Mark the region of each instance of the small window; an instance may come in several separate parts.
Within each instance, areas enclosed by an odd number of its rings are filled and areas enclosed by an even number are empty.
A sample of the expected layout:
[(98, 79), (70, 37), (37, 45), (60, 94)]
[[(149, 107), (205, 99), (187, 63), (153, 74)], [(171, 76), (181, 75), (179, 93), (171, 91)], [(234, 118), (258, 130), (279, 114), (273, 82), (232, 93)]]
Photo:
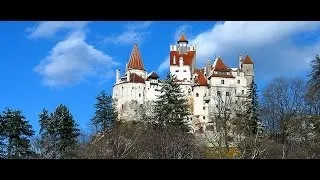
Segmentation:
[(235, 88), (235, 95), (237, 91), (236, 90)]
[(187, 120), (189, 120), (189, 117), (187, 117)]
[(184, 81), (188, 80), (186, 79), (188, 78), (184, 78)]
[(203, 106), (203, 110), (205, 110), (205, 106)]
[(240, 84), (240, 80), (237, 80), (237, 83)]
[(131, 88), (134, 89), (134, 87)]
[(219, 91), (217, 91), (217, 95), (220, 96), (221, 94), (221, 92)]
[(230, 96), (230, 93), (228, 92), (226, 92), (226, 96)]
[(141, 94), (139, 92), (139, 97), (141, 97)]
[(205, 92), (204, 97), (206, 97), (206, 93)]
[(179, 70), (174, 71), (177, 72), (179, 72)]
[(221, 84), (224, 84), (224, 80), (221, 80)]
[(183, 70), (183, 72), (186, 72), (186, 70)]
[(203, 116), (203, 119), (205, 119), (205, 116)]
[(244, 95), (244, 90), (242, 90), (242, 95)]
[(190, 120), (192, 120), (192, 117), (190, 117)]
[(200, 94), (196, 93), (196, 97), (199, 97), (199, 95)]

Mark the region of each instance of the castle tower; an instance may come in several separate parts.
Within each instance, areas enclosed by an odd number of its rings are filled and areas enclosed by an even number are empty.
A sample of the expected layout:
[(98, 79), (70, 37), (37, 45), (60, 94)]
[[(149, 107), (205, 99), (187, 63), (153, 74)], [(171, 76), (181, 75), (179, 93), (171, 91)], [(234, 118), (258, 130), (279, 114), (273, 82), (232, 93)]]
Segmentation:
[(178, 45), (178, 50), (180, 54), (186, 54), (188, 49), (187, 45), (188, 43), (188, 39), (187, 41), (186, 37), (184, 33), (182, 33), (179, 40), (177, 41)]
[(139, 50), (138, 45), (135, 43), (130, 56), (129, 59), (126, 69), (126, 75), (129, 76), (130, 76), (130, 74), (134, 73), (140, 76), (145, 79), (146, 77), (146, 73), (142, 59), (141, 54)]
[(170, 73), (176, 76), (179, 81), (182, 82), (186, 83), (190, 83), (194, 80), (193, 79), (192, 75), (194, 70), (195, 64), (195, 57), (196, 53), (195, 46), (190, 45), (189, 47), (188, 45), (188, 41), (184, 33), (182, 33), (176, 45), (171, 45), (170, 48)]
[(254, 64), (251, 58), (249, 57), (251, 56), (246, 55), (242, 62), (242, 70), (244, 73), (245, 77), (247, 80), (247, 86), (250, 86), (253, 80), (254, 74)]

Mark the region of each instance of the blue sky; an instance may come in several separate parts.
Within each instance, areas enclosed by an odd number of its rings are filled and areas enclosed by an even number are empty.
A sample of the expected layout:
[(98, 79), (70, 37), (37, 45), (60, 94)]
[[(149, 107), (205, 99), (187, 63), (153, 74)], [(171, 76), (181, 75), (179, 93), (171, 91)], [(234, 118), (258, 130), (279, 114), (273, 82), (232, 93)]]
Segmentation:
[(169, 44), (175, 44), (179, 34), (184, 30), (190, 43), (197, 45), (197, 63), (199, 67), (210, 58), (212, 62), (215, 56), (221, 56), (227, 65), (234, 67), (238, 65), (238, 55), (243, 54), (249, 54), (255, 63), (256, 79), (259, 88), (263, 87), (275, 76), (305, 76), (310, 71), (309, 62), (320, 50), (320, 22), (270, 22), (266, 21), (258, 22), (251, 21), (217, 22), (130, 22), (126, 21), (120, 22), (72, 22), (52, 21), (50, 22), (1, 22), (0, 27), (2, 34), (0, 38), (1, 79), (0, 106), (1, 111), (6, 107), (21, 109), (38, 134), (38, 115), (44, 107), (51, 111), (61, 103), (68, 106), (82, 130), (88, 130), (91, 118), (94, 112), (93, 106), (96, 96), (101, 90), (105, 90), (111, 94), (112, 86), (115, 80), (115, 69), (119, 68), (123, 72), (134, 42), (138, 42), (145, 66), (149, 72), (154, 70), (163, 77), (168, 69)]

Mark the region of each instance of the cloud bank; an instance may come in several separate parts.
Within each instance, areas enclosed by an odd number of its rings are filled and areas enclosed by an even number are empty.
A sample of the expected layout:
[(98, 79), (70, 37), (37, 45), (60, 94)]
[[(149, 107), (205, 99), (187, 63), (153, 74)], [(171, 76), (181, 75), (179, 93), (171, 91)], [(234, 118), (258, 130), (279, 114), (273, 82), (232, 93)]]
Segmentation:
[(56, 45), (52, 48), (48, 54), (33, 70), (41, 76), (45, 85), (52, 87), (58, 87), (76, 84), (91, 77), (105, 78), (113, 73), (113, 68), (119, 64), (111, 57), (87, 42), (84, 30), (86, 23), (70, 22), (66, 23), (62, 22), (41, 22), (31, 33), (31, 37), (49, 37), (62, 30), (70, 29), (69, 35), (64, 39), (56, 43)]

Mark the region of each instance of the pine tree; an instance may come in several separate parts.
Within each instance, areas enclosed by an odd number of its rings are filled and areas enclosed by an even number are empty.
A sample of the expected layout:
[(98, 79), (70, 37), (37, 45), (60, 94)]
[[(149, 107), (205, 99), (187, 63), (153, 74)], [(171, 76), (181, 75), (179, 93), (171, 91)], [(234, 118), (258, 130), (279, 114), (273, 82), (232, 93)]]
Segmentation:
[(246, 98), (246, 114), (247, 128), (247, 132), (246, 134), (250, 136), (251, 135), (256, 135), (257, 131), (258, 131), (259, 117), (259, 109), (258, 100), (257, 87), (254, 81), (255, 80), (253, 80), (248, 90), (248, 94)]
[(58, 140), (58, 122), (53, 120), (58, 120), (53, 118), (53, 114), (49, 115), (49, 114), (48, 110), (44, 109), (43, 110), (39, 115), (40, 133), (39, 131), (40, 137), (40, 142), (39, 140), (41, 152), (41, 157), (44, 158), (56, 159), (58, 154), (57, 144)]
[(309, 75), (310, 79), (309, 82), (310, 86), (310, 90), (309, 90), (312, 95), (317, 94), (319, 91), (320, 93), (320, 58), (318, 54), (311, 62), (312, 71), (311, 72)]
[(168, 125), (177, 126), (182, 128), (182, 130), (186, 131), (189, 129), (187, 123), (186, 125), (185, 119), (188, 114), (189, 108), (186, 97), (183, 94), (180, 87), (176, 82), (176, 78), (173, 74), (172, 76), (169, 72), (166, 77), (162, 83), (160, 91), (160, 95), (157, 97), (157, 101), (155, 103), (155, 119), (157, 120), (157, 124), (161, 127)]
[(6, 144), (5, 145), (6, 134), (5, 129), (6, 131), (5, 124), (6, 126), (5, 120), (0, 113), (0, 159), (1, 159), (5, 158), (5, 154)]
[(117, 116), (117, 114), (114, 107), (112, 99), (112, 96), (108, 95), (104, 90), (96, 97), (97, 102), (94, 106), (95, 110), (96, 108), (94, 116), (92, 119), (92, 124), (97, 128), (99, 132), (103, 132), (107, 130), (112, 127), (115, 123)]
[(78, 129), (78, 125), (76, 124), (74, 119), (72, 115), (69, 111), (67, 107), (64, 105), (60, 104), (56, 109), (51, 118), (55, 122), (57, 122), (57, 124), (58, 144), (57, 145), (59, 150), (60, 156), (60, 158), (72, 158), (73, 156), (74, 151), (78, 144), (78, 138), (80, 134), (80, 130)]
[(30, 139), (28, 139), (34, 135), (34, 130), (33, 132), (32, 127), (29, 123), (25, 118), (25, 117), (20, 110), (12, 110), (7, 108), (3, 113), (3, 118), (6, 124), (5, 125), (5, 133), (7, 140), (7, 145), (6, 154), (7, 158), (14, 159), (22, 159), (29, 158), (33, 156), (33, 152), (31, 150)]

